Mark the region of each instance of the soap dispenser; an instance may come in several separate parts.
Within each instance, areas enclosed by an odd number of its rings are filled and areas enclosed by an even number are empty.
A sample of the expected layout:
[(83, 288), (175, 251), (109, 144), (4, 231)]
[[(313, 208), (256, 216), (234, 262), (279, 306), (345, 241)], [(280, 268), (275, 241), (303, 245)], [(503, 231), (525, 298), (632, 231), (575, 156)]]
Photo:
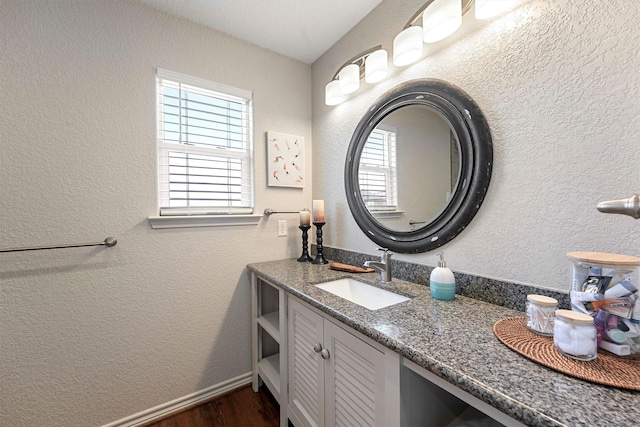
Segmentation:
[(431, 294), (434, 299), (445, 300), (453, 300), (455, 296), (456, 285), (455, 284), (455, 278), (453, 273), (450, 269), (446, 267), (446, 263), (444, 260), (444, 253), (437, 253), (439, 257), (438, 265), (432, 272), (430, 276), (430, 284)]

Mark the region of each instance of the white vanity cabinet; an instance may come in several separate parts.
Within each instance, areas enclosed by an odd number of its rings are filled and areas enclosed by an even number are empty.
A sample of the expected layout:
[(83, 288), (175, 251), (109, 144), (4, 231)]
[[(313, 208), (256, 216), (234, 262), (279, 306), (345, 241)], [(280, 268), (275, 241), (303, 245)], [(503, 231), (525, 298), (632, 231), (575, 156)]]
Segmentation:
[(400, 361), (399, 355), (351, 329), (340, 325), (334, 320), (290, 295), (288, 305), (288, 332), (289, 384), (288, 411), (290, 419), (296, 427), (313, 426), (378, 426), (391, 427), (399, 425), (399, 383)]
[(289, 427), (289, 420), (296, 427), (370, 426), (375, 427), (457, 427), (465, 425), (524, 427), (524, 425), (477, 398), (396, 353), (338, 320), (301, 300), (252, 272), (252, 350), (253, 388), (256, 392), (264, 384), (280, 404), (280, 427)]

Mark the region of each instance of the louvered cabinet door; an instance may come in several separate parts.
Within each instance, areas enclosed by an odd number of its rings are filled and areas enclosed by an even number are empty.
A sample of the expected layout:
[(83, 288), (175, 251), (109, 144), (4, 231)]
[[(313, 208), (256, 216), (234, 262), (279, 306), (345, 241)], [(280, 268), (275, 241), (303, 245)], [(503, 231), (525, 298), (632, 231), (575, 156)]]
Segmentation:
[(288, 329), (289, 339), (289, 414), (296, 427), (324, 427), (325, 423), (324, 404), (324, 369), (325, 364), (318, 347), (323, 345), (323, 318), (302, 305), (293, 298), (289, 298), (289, 325)]
[(384, 416), (385, 402), (385, 357), (383, 353), (328, 320), (324, 322), (324, 344), (328, 347), (329, 357), (325, 362), (329, 364), (325, 368), (325, 383), (326, 427), (381, 426), (387, 427)]

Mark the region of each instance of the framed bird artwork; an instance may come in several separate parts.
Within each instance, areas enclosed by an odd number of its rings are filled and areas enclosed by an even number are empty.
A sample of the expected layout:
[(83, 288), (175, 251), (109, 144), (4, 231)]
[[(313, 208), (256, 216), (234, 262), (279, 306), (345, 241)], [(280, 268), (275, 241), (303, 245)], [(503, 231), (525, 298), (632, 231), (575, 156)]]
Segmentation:
[(285, 187), (304, 188), (305, 184), (305, 158), (304, 137), (276, 132), (269, 131), (266, 133), (267, 141), (267, 160), (268, 186)]

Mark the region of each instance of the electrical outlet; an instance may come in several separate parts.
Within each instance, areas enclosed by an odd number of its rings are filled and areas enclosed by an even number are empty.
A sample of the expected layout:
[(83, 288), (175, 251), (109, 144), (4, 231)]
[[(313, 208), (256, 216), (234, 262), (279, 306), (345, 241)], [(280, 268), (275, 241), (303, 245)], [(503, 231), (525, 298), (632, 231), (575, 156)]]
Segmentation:
[(279, 220), (278, 219), (277, 224), (278, 237), (287, 236), (287, 221), (285, 220)]

